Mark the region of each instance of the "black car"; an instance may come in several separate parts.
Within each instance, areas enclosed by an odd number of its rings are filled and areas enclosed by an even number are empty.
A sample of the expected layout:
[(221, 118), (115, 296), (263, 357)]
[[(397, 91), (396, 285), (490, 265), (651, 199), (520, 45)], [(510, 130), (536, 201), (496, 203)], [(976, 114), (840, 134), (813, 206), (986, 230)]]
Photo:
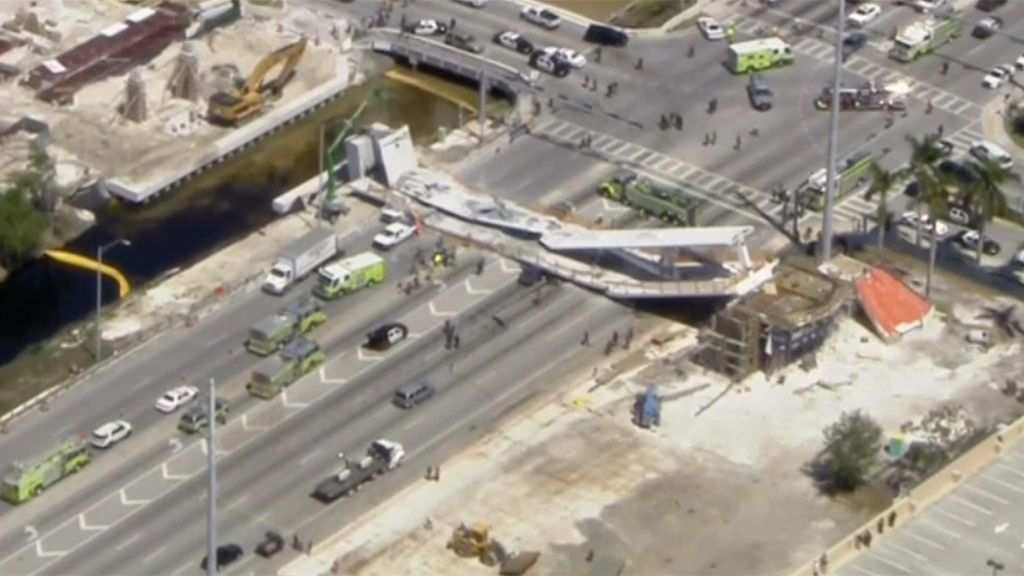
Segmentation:
[(867, 44), (868, 38), (868, 34), (861, 32), (855, 32), (845, 37), (842, 42), (841, 56), (843, 61), (847, 61), (847, 58), (863, 48)]
[(380, 326), (367, 334), (367, 340), (366, 347), (375, 350), (386, 350), (404, 339), (408, 336), (408, 328), (404, 325), (400, 323), (389, 323)]
[(534, 266), (524, 266), (518, 278), (518, 283), (525, 287), (533, 286), (546, 280), (545, 275), (543, 270)]
[(977, 23), (972, 32), (972, 36), (979, 39), (985, 39), (991, 37), (992, 35), (1003, 27), (1003, 22), (1000, 18), (994, 17), (987, 17)]
[(938, 168), (939, 172), (951, 178), (956, 184), (965, 185), (969, 185), (977, 182), (979, 178), (978, 174), (969, 166), (956, 161), (947, 159), (939, 163)]
[[(217, 568), (218, 570), (235, 562), (245, 554), (243, 550), (238, 544), (227, 544), (218, 547), (216, 552), (217, 560)], [(207, 568), (208, 557), (204, 557), (199, 565), (204, 572)]]
[(592, 24), (587, 28), (583, 37), (584, 41), (605, 46), (624, 47), (628, 45), (629, 37), (624, 31), (613, 27), (597, 24)]
[(981, 11), (990, 12), (995, 10), (1001, 7), (1007, 3), (1007, 0), (978, 0), (976, 4), (976, 8)]
[(531, 41), (520, 33), (510, 30), (504, 30), (496, 34), (494, 38), (495, 43), (508, 49), (513, 50), (521, 54), (529, 55), (535, 52), (535, 46)]
[(774, 93), (765, 80), (760, 74), (751, 74), (749, 79), (747, 88), (748, 94), (751, 104), (756, 110), (763, 111), (768, 111), (773, 107)]
[(453, 33), (446, 34), (445, 40), (445, 44), (471, 53), (478, 54), (482, 53), (484, 50), (483, 46), (478, 43), (473, 35), (464, 33)]

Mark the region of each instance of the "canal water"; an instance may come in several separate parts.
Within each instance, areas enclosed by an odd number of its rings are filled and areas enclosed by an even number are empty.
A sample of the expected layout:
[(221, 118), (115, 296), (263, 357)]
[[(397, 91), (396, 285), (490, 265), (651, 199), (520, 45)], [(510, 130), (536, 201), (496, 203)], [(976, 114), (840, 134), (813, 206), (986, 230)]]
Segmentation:
[[(193, 180), (180, 189), (148, 206), (136, 207), (112, 203), (97, 214), (97, 225), (63, 249), (94, 258), (97, 247), (117, 238), (131, 240), (131, 247), (120, 246), (104, 252), (104, 260), (124, 272), (136, 289), (177, 268), (188, 266), (219, 248), (267, 224), (276, 217), (271, 208), (272, 199), (317, 173), (320, 125), (328, 125), (328, 142), (334, 135), (329, 126), (341, 124), (374, 89), (384, 88), (386, 99), (368, 107), (359, 124), (382, 122), (392, 126), (409, 125), (415, 143), (424, 145), (434, 139), (439, 127), (454, 128), (460, 120), (459, 107), (451, 101), (475, 102), (474, 89), (434, 77), (420, 78), (447, 92), (449, 99), (443, 99), (416, 88), (381, 77), (350, 89), (342, 98)], [(95, 310), (96, 274), (43, 258), (11, 274), (0, 287), (0, 366), (14, 359), (19, 353), (45, 341), (66, 326), (82, 319)], [(117, 284), (104, 278), (104, 302), (109, 302), (117, 298)]]

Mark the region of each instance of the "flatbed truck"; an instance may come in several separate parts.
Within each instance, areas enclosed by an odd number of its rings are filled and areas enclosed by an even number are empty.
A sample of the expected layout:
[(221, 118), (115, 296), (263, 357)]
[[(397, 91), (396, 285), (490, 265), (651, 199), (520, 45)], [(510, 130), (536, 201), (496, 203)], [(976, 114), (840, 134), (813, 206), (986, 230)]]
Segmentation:
[(378, 439), (371, 444), (363, 458), (358, 461), (349, 461), (341, 455), (345, 466), (317, 485), (312, 495), (316, 499), (326, 504), (359, 490), (362, 485), (398, 467), (401, 463), (405, 456), (404, 447), (399, 443), (384, 439)]

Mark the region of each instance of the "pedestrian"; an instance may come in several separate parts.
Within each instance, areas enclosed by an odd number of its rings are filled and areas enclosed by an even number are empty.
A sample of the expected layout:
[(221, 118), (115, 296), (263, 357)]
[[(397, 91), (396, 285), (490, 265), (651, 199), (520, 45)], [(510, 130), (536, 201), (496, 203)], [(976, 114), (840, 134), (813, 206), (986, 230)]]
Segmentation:
[(736, 150), (740, 150), (741, 148), (741, 137), (738, 133), (736, 136), (736, 140), (734, 145), (734, 149)]
[(589, 87), (590, 79), (589, 75), (585, 74), (584, 77), (583, 83), (583, 87), (585, 88)]
[(446, 319), (443, 328), (443, 332), (447, 335), (454, 333), (454, 327), (450, 319)]
[(927, 100), (925, 112), (927, 114), (931, 114), (933, 110), (933, 104), (932, 100), (929, 100), (928, 102)]
[(606, 88), (606, 97), (611, 97), (614, 93), (614, 83), (610, 83)]
[(711, 134), (711, 144), (716, 146), (717, 142), (717, 131), (713, 130)]
[(496, 315), (492, 315), (492, 320), (501, 328), (505, 328), (508, 326), (507, 325), (503, 319)]
[(680, 114), (676, 114), (675, 117), (675, 126), (678, 131), (682, 131), (684, 125), (682, 116)]
[(949, 63), (948, 61), (944, 61), (941, 68), (941, 74), (944, 76), (948, 74), (949, 68)]
[(460, 336), (456, 333), (453, 338), (453, 341), (454, 349), (458, 350), (460, 348), (461, 340)]
[(585, 330), (583, 334), (582, 340), (581, 343), (582, 346), (589, 346), (590, 344), (590, 338), (589, 331)]
[(644, 61), (642, 57), (638, 57), (635, 68), (637, 69), (635, 70), (643, 70), (644, 62)]
[(710, 136), (706, 131), (704, 134), (704, 138), (702, 144), (702, 145), (706, 147), (710, 144)]
[(407, 17), (405, 13), (404, 12), (401, 16), (400, 23), (400, 34), (404, 34), (406, 32), (407, 26)]
[(634, 337), (634, 328), (630, 327), (626, 332), (623, 344), (623, 348), (627, 350), (630, 348), (632, 341)]
[(665, 130), (668, 128), (669, 122), (668, 117), (664, 114), (663, 113), (660, 117), (659, 123), (659, 127), (661, 130)]
[(619, 339), (619, 334), (617, 330), (612, 332), (611, 341), (614, 345), (618, 345)]
[(687, 53), (687, 57), (692, 59), (695, 55), (695, 46), (691, 44), (688, 49)]
[(596, 78), (594, 78), (591, 84), (590, 88), (592, 92), (596, 91), (598, 87), (598, 82)]
[(941, 138), (943, 136), (944, 130), (944, 126), (943, 124), (939, 124), (937, 128), (937, 136)]
[(456, 28), (456, 24), (457, 24), (456, 20), (453, 16), (450, 21), (449, 30), (450, 32), (455, 30), (454, 29)]
[(717, 109), (718, 102), (717, 98), (713, 98), (709, 100), (707, 110), (709, 114), (714, 114)]
[(478, 261), (476, 269), (476, 273), (478, 276), (483, 274), (484, 270), (485, 263), (485, 259), (483, 257)]
[(302, 549), (301, 542), (298, 535), (297, 534), (293, 534), (293, 546), (296, 550), (300, 550)]
[(306, 553), (307, 555), (311, 555), (312, 546), (312, 542), (311, 541), (307, 541), (306, 546)]
[(598, 47), (595, 52), (595, 63), (601, 63), (602, 53), (602, 48)]

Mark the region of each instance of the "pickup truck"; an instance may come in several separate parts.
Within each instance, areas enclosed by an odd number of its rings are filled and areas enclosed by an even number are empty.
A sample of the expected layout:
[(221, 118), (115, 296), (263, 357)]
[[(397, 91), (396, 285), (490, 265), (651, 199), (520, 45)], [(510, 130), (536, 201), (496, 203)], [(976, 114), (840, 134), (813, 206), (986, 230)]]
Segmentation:
[(405, 455), (403, 446), (399, 443), (384, 439), (379, 439), (373, 442), (362, 459), (355, 462), (348, 460), (341, 456), (345, 466), (317, 485), (312, 495), (316, 499), (326, 504), (330, 503), (357, 490), (364, 484), (390, 471), (399, 466)]

